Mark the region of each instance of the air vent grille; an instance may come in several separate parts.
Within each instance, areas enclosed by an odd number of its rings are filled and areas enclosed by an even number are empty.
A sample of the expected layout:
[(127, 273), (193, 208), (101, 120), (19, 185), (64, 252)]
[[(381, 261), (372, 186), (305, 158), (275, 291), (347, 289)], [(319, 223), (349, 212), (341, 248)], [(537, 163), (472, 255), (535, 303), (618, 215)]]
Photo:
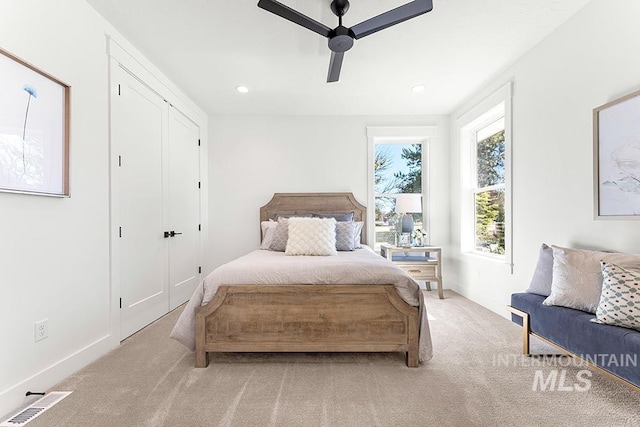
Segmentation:
[(73, 392), (51, 392), (46, 395), (29, 406), (23, 409), (19, 412), (0, 424), (0, 427), (18, 427), (26, 425), (29, 422), (36, 418)]

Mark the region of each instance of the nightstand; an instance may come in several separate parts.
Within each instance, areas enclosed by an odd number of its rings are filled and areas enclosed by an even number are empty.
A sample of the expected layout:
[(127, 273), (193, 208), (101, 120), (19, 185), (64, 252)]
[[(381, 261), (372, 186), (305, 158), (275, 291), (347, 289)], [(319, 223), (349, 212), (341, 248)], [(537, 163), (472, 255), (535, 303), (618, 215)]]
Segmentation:
[(426, 282), (428, 290), (431, 290), (430, 286), (430, 282), (436, 282), (438, 289), (438, 295), (440, 299), (444, 299), (442, 283), (441, 266), (441, 248), (434, 246), (408, 247), (400, 247), (388, 245), (381, 245), (381, 255), (394, 262), (402, 269), (411, 275), (417, 281), (422, 281)]

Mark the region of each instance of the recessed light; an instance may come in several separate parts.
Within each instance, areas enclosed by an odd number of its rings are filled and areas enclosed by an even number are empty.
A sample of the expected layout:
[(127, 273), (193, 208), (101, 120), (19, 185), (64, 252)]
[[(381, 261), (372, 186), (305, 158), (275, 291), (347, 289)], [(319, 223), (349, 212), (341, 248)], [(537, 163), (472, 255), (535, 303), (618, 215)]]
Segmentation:
[(412, 92), (417, 93), (423, 92), (426, 88), (426, 86), (422, 84), (418, 84), (420, 85), (413, 86), (411, 89)]
[(245, 86), (241, 85), (240, 85), (236, 87), (236, 90), (241, 93), (247, 93), (249, 92), (249, 88)]

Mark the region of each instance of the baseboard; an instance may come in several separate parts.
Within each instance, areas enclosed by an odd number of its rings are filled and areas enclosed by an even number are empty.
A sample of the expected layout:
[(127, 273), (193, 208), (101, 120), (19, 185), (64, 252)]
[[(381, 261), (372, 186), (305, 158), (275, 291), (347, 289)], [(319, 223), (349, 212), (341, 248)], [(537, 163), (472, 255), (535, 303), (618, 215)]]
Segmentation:
[(470, 287), (464, 286), (451, 280), (448, 284), (449, 289), (482, 306), (503, 317), (510, 319), (510, 315), (505, 308), (506, 303), (487, 296), (485, 293), (472, 290)]
[(47, 391), (61, 381), (75, 372), (93, 362), (115, 348), (119, 345), (119, 340), (115, 339), (113, 335), (108, 335), (99, 339), (76, 352), (53, 364), (39, 372), (0, 393), (0, 420), (3, 420), (3, 416), (9, 416), (24, 404), (30, 400), (25, 396), (27, 391)]

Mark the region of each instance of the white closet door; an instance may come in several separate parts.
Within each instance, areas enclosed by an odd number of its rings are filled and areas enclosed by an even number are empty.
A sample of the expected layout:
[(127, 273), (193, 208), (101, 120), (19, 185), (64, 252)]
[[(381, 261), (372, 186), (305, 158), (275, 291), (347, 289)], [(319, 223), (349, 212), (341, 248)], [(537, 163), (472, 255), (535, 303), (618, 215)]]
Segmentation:
[(199, 160), (199, 127), (180, 112), (174, 108), (170, 108), (169, 113), (168, 199), (168, 230), (176, 232), (175, 236), (169, 238), (169, 265), (170, 309), (175, 308), (189, 299), (198, 283), (199, 275), (200, 217)]
[(111, 109), (113, 153), (119, 155), (119, 165), (112, 170), (117, 176), (118, 189), (116, 194), (120, 227), (114, 231), (119, 234), (115, 261), (119, 263), (119, 268), (114, 269), (119, 275), (121, 298), (121, 339), (125, 338), (167, 313), (169, 305), (168, 266), (168, 245), (163, 233), (163, 155), (167, 123), (168, 106), (163, 98), (116, 65), (112, 69), (114, 81), (119, 84), (119, 94), (113, 97)]

